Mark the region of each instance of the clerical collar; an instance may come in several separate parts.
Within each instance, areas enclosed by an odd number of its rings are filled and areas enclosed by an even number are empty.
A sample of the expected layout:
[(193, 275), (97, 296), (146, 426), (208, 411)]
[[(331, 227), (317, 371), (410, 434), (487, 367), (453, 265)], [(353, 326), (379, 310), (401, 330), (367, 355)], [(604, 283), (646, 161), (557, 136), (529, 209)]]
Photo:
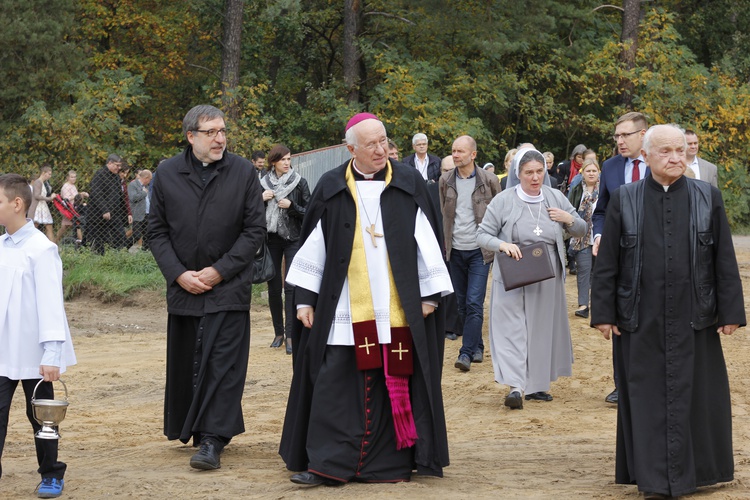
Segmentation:
[(356, 165), (356, 161), (352, 161), (352, 170), (355, 180), (375, 180), (384, 181), (386, 176), (387, 164), (386, 167), (376, 172), (370, 174), (366, 174), (357, 169)]
[(520, 199), (528, 203), (538, 203), (544, 201), (543, 189), (540, 189), (539, 195), (532, 196), (526, 193), (522, 188), (520, 184), (516, 184), (515, 189), (517, 194)]

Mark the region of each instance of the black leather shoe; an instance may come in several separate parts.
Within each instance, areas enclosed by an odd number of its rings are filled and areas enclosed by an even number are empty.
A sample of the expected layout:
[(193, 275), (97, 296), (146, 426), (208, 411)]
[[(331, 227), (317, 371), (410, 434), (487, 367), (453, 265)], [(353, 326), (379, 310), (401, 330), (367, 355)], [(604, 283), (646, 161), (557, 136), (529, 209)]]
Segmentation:
[(199, 451), (190, 458), (190, 466), (193, 468), (203, 470), (212, 470), (220, 468), (220, 454), (215, 445), (212, 441), (207, 439), (207, 440), (201, 442)]
[(505, 397), (504, 405), (512, 409), (523, 409), (523, 400), (519, 391), (512, 391)]
[(584, 309), (580, 309), (575, 311), (574, 315), (583, 318), (588, 318), (589, 316), (589, 308), (587, 307)]
[(319, 485), (333, 486), (341, 483), (331, 479), (326, 478), (308, 471), (305, 471), (291, 476), (290, 481), (296, 484), (311, 486), (321, 486)]
[(553, 400), (553, 396), (546, 392), (540, 392), (537, 392), (525, 395), (525, 400), (547, 401), (551, 401)]
[(446, 332), (445, 334), (445, 338), (448, 340), (455, 340), (457, 339), (457, 335), (455, 333), (451, 332)]
[(671, 498), (665, 494), (649, 492), (645, 492), (643, 493), (644, 497), (644, 500), (651, 500), (666, 499)]
[(291, 338), (287, 338), (285, 344), (286, 353), (287, 355), (291, 355), (293, 352), (292, 344), (292, 340)]
[(618, 402), (618, 391), (617, 389), (613, 390), (610, 394), (606, 396), (605, 401), (606, 402), (612, 404), (617, 404)]
[(276, 336), (270, 346), (270, 348), (276, 348), (281, 347), (281, 346), (284, 341), (284, 337), (283, 335), (281, 336)]

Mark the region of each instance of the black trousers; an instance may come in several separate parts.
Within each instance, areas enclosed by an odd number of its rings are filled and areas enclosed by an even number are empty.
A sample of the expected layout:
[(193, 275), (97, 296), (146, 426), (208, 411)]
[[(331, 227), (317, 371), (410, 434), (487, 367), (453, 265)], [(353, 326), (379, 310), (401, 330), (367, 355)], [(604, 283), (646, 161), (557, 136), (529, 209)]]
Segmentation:
[[(271, 313), (275, 336), (286, 335), (287, 338), (291, 338), (291, 331), (293, 320), (296, 316), (296, 309), (292, 299), (292, 287), (281, 280), (288, 272), (292, 261), (299, 248), (299, 241), (286, 240), (275, 233), (268, 233), (268, 246), (276, 271), (274, 278), (268, 282), (268, 300)], [(284, 305), (281, 298), (282, 285), (284, 290)], [(282, 258), (284, 259), (285, 268), (282, 274)], [(286, 315), (286, 325), (284, 320)]]
[[(42, 477), (49, 477), (62, 479), (66, 470), (66, 464), (58, 461), (58, 440), (40, 439), (34, 437), (38, 464), (38, 471)], [(0, 457), (1, 459), (7, 432), (11, 402), (19, 381), (0, 376)], [(42, 428), (33, 417), (31, 400), (34, 389), (39, 379), (20, 380), (25, 396), (27, 417), (32, 426), (34, 434)], [(54, 399), (54, 391), (51, 383), (43, 382), (36, 391), (36, 398), (41, 399)], [(0, 478), (2, 475), (2, 466), (0, 462)]]

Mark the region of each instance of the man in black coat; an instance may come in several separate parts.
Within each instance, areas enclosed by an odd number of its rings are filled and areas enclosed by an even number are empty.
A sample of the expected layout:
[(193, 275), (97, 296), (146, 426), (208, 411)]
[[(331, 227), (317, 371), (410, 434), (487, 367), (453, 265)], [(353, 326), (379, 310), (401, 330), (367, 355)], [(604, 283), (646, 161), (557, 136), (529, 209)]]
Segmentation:
[(593, 278), (592, 323), (607, 338), (614, 332), (615, 360), (619, 368), (617, 438), (615, 481), (619, 484), (636, 484), (646, 498), (671, 498), (693, 493), (697, 487), (733, 480), (732, 419), (729, 386), (720, 335), (729, 335), (746, 322), (742, 285), (720, 190), (704, 182), (685, 177), (687, 144), (683, 132), (675, 125), (656, 125), (645, 134), (641, 153), (651, 169), (651, 176), (623, 185), (611, 195)]
[(440, 298), (453, 291), (441, 249), (437, 210), (429, 196), (425, 182), (414, 168), (388, 161), (385, 127), (375, 116), (364, 112), (350, 119), (345, 136), (352, 160), (326, 173), (317, 184), (303, 222), (301, 244), (286, 279), (294, 285), (298, 319), (293, 330), (294, 372), (279, 451), (289, 470), (302, 472), (291, 476), (293, 482), (306, 485), (339, 484), (351, 481), (378, 482), (409, 481), (413, 469), (422, 474), (440, 476), (449, 459), (441, 387), (444, 340), (444, 316)]
[(412, 142), (415, 153), (407, 156), (402, 160), (403, 163), (418, 170), (426, 182), (436, 182), (440, 177), (440, 171), (441, 159), (437, 156), (428, 153), (428, 139), (426, 135), (422, 133), (418, 133), (413, 136)]
[(183, 131), (189, 143), (185, 151), (161, 163), (154, 181), (149, 217), (149, 241), (152, 252), (167, 282), (168, 325), (167, 340), (167, 373), (164, 415), (164, 432), (168, 439), (179, 439), (185, 444), (192, 438), (194, 447), (200, 444), (200, 450), (191, 458), (190, 465), (198, 469), (216, 469), (220, 467), (219, 454), (232, 437), (244, 431), (241, 403), (247, 369), (250, 334), (249, 310), (254, 256), (265, 237), (265, 212), (257, 173), (248, 160), (226, 152), (226, 130), (222, 112), (213, 106), (201, 105), (189, 110), (183, 121)]
[(124, 230), (123, 218), (127, 221), (127, 208), (124, 200), (121, 181), (119, 174), (123, 161), (121, 157), (115, 154), (110, 154), (105, 165), (95, 173), (92, 179), (89, 191), (89, 200), (87, 211), (86, 240), (95, 252), (103, 254), (106, 246), (116, 246), (117, 242), (122, 240), (124, 236)]

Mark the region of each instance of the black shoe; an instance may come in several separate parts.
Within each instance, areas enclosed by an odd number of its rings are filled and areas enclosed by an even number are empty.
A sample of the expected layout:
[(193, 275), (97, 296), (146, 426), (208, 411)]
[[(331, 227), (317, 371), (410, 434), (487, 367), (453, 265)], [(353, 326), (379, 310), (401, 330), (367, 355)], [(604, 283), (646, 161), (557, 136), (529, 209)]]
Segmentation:
[(454, 366), (464, 372), (469, 371), (471, 367), (471, 359), (468, 355), (464, 354), (460, 354), (455, 362)]
[(613, 404), (617, 404), (618, 402), (618, 390), (616, 389), (606, 396), (605, 401), (605, 402)]
[(321, 485), (332, 486), (340, 484), (341, 482), (330, 479), (321, 476), (310, 472), (306, 471), (291, 476), (290, 481), (296, 484), (311, 486), (319, 486)]
[(199, 451), (190, 458), (190, 466), (193, 468), (203, 470), (212, 470), (220, 468), (220, 454), (215, 445), (209, 438), (201, 442)]
[(472, 362), (475, 363), (482, 363), (483, 361), (483, 350), (479, 349), (477, 349), (474, 353), (472, 357)]
[(587, 307), (584, 309), (582, 309), (576, 310), (574, 314), (579, 317), (584, 318), (588, 318), (589, 316), (589, 308)]
[(285, 343), (286, 353), (287, 355), (291, 355), (293, 352), (292, 343), (292, 339), (290, 338), (286, 338), (286, 345)]
[(523, 409), (523, 400), (519, 391), (512, 391), (505, 397), (504, 405), (512, 409)]
[(445, 334), (445, 338), (448, 340), (455, 340), (457, 339), (457, 335), (455, 333), (451, 332), (446, 332)]
[(284, 341), (284, 336), (282, 335), (280, 336), (275, 336), (274, 340), (270, 346), (270, 348), (276, 348), (281, 347), (281, 346)]
[(541, 392), (537, 392), (525, 395), (525, 400), (530, 401), (528, 400), (547, 401), (551, 401), (554, 399), (553, 398), (549, 393), (540, 391)]

